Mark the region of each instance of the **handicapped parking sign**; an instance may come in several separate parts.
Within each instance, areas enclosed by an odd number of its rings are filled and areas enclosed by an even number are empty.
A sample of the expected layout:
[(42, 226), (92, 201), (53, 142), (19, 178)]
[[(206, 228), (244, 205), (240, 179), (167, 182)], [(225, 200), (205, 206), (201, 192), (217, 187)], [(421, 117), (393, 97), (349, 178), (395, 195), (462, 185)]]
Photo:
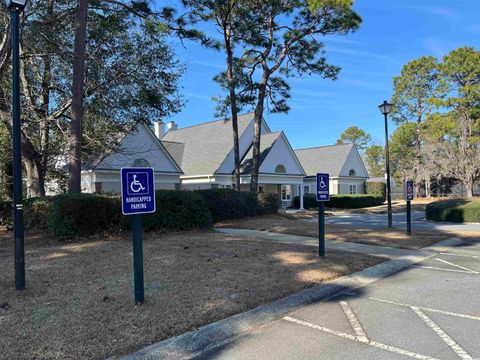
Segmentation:
[(414, 185), (412, 180), (408, 180), (406, 183), (406, 200), (409, 201), (413, 200), (414, 196)]
[(155, 196), (155, 186), (153, 168), (121, 168), (122, 190), (122, 213), (125, 215), (152, 213), (156, 211)]
[(328, 201), (330, 200), (329, 187), (329, 174), (317, 173), (317, 190), (316, 195), (318, 203), (319, 202), (324, 201)]

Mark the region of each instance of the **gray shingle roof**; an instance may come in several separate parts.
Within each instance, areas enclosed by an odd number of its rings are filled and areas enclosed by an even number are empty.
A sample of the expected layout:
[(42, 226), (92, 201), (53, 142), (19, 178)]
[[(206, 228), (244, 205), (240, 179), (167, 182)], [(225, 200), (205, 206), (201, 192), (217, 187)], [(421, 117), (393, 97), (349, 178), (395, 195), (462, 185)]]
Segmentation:
[[(181, 152), (179, 146), (174, 146), (177, 154), (173, 156), (182, 169), (185, 175), (205, 175), (214, 174), (233, 147), (233, 139), (231, 122), (228, 118), (227, 120), (217, 120), (168, 132), (162, 140), (168, 142), (181, 143), (184, 145)], [(254, 115), (252, 112), (238, 117), (239, 136), (243, 133), (253, 119)], [(179, 155), (180, 151), (182, 154), (181, 160)], [(181, 161), (177, 161), (178, 156)]]
[(164, 141), (163, 139), (161, 142), (170, 154), (177, 164), (181, 164), (182, 161), (185, 144), (176, 142)]
[(314, 176), (319, 172), (327, 173), (331, 176), (335, 177), (339, 176), (343, 166), (354, 144), (335, 145), (294, 150), (296, 155), (305, 171), (308, 176)]
[[(260, 166), (266, 157), (273, 146), (276, 140), (281, 136), (281, 132), (271, 132), (273, 133), (268, 133), (261, 135), (260, 144)], [(250, 174), (252, 169), (253, 163), (253, 147), (251, 147), (245, 156), (241, 164), (241, 168), (240, 170), (241, 174)]]

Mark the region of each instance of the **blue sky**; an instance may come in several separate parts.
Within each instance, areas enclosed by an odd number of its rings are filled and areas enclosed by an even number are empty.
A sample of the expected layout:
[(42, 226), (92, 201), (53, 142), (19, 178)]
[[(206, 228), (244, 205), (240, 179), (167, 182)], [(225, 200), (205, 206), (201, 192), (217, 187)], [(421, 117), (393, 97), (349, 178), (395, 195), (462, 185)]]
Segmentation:
[[(363, 24), (357, 32), (345, 36), (325, 39), (328, 61), (343, 68), (335, 82), (315, 76), (290, 80), (292, 97), (289, 101), (291, 108), (288, 114), (264, 114), (273, 131), (284, 130), (294, 148), (299, 148), (333, 144), (345, 128), (355, 125), (371, 133), (375, 143), (384, 143), (383, 119), (377, 107), (385, 99), (389, 99), (392, 94), (392, 78), (400, 73), (402, 66), (409, 61), (425, 55), (441, 57), (453, 49), (463, 46), (472, 46), (480, 50), (480, 22), (478, 18), (480, 11), (480, 0), (356, 0), (354, 8), (362, 16)], [(203, 48), (196, 44), (186, 43), (184, 48), (177, 46), (178, 57), (188, 68), (181, 82), (182, 93), (188, 102), (182, 112), (169, 119), (177, 122), (180, 128), (214, 119), (214, 103), (210, 98), (221, 94), (219, 87), (212, 81), (213, 76), (224, 69), (224, 53)]]

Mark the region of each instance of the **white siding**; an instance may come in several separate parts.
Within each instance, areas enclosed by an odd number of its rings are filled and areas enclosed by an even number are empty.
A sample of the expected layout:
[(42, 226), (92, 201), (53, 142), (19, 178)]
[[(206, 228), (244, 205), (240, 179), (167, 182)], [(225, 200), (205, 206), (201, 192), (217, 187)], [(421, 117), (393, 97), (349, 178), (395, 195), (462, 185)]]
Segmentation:
[[(242, 159), (250, 148), (253, 142), (254, 132), (254, 124), (253, 119), (248, 126), (240, 136), (239, 139), (239, 151), (240, 159)], [(216, 173), (225, 174), (232, 174), (234, 170), (234, 164), (233, 141), (233, 131), (232, 133), (232, 149), (219, 167)], [(270, 131), (267, 124), (263, 120), (262, 124), (261, 131), (262, 134), (270, 133)]]
[(117, 170), (126, 167), (133, 166), (135, 159), (146, 159), (156, 172), (179, 172), (169, 157), (161, 147), (153, 136), (155, 135), (149, 129), (145, 129), (145, 125), (141, 124), (134, 130), (125, 136), (121, 142), (118, 150), (103, 159), (96, 168), (104, 170)]
[(289, 145), (282, 134), (275, 142), (273, 146), (264, 160), (259, 170), (260, 173), (267, 173), (271, 174), (275, 173), (276, 166), (280, 164), (285, 166), (286, 170), (286, 174), (290, 174), (301, 175), (304, 173), (301, 167)]
[(352, 147), (340, 172), (341, 177), (345, 176), (349, 176), (349, 173), (352, 168), (355, 172), (356, 177), (368, 178), (368, 174), (363, 164), (363, 161), (360, 156), (357, 150), (353, 147)]

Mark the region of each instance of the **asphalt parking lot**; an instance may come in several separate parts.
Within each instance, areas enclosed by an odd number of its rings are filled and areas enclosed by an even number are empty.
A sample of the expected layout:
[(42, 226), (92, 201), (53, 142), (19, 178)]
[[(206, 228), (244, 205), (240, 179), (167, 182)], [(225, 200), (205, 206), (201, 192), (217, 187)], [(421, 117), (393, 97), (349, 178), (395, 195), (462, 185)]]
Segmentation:
[(368, 286), (342, 294), (328, 300), (302, 307), (278, 320), (270, 323), (231, 342), (201, 355), (202, 359), (413, 359), (480, 359), (480, 242), (470, 242), (462, 246), (449, 249)]

